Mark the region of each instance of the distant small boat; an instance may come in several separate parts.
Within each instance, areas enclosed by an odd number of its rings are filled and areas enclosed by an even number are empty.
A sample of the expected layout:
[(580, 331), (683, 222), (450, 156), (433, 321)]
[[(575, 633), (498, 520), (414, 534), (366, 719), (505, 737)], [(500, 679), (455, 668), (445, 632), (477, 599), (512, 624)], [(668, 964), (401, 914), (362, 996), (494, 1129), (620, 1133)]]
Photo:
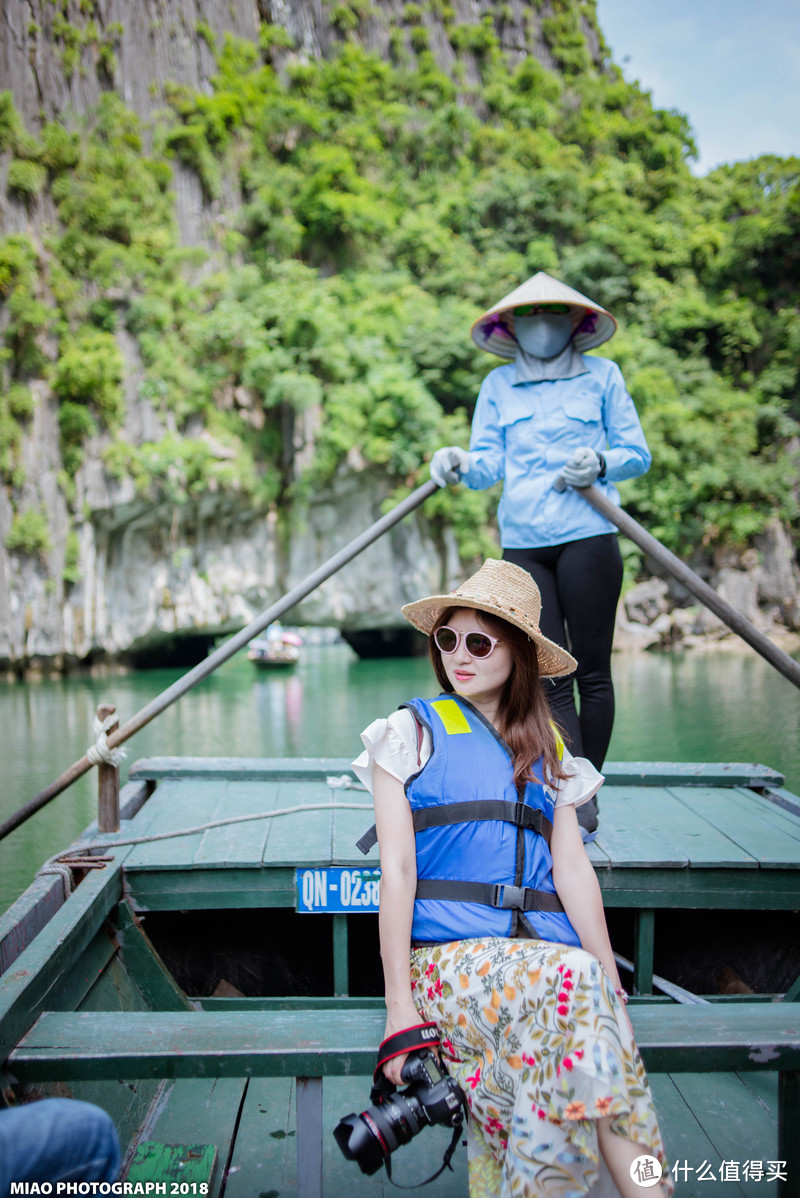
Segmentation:
[(285, 634), (292, 637), (291, 643), (283, 636), (272, 639), (256, 639), (250, 642), (247, 655), (249, 660), (259, 668), (291, 667), (296, 664), (300, 656), (299, 647), (293, 634)]

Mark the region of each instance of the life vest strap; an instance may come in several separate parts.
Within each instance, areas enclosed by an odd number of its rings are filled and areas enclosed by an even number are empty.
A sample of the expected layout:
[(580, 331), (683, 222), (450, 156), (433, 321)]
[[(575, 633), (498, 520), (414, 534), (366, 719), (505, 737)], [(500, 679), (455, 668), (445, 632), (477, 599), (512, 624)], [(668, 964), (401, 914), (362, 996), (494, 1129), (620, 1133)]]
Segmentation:
[[(507, 822), (526, 830), (532, 830), (543, 836), (549, 847), (554, 826), (541, 810), (521, 801), (513, 802), (502, 800), (468, 800), (415, 809), (412, 813), (415, 833), (431, 828), (476, 821), (498, 821)], [(377, 841), (377, 834), (374, 824), (356, 844), (362, 853), (367, 854)]]
[(429, 878), (417, 880), (416, 898), (479, 903), (499, 909), (517, 909), (527, 912), (534, 911), (554, 913), (563, 913), (564, 909), (557, 895), (549, 892), (507, 884), (494, 884), (468, 881)]
[(377, 842), (377, 832), (376, 825), (373, 824), (361, 838), (356, 842), (356, 846), (362, 854), (366, 855)]
[(476, 821), (501, 821), (511, 823), (520, 828), (534, 831), (542, 835), (549, 846), (552, 833), (552, 823), (540, 809), (520, 801), (516, 802), (501, 800), (468, 800), (425, 807), (413, 811), (414, 830), (418, 832), (429, 828)]

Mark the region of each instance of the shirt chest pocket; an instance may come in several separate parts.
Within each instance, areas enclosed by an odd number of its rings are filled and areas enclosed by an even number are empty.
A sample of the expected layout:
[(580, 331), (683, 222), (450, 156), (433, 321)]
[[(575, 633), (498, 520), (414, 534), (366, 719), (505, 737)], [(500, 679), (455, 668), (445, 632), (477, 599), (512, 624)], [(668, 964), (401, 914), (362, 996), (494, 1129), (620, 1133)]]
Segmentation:
[(510, 396), (506, 397), (499, 407), (499, 424), (506, 429), (525, 421), (530, 420), (535, 416), (536, 405), (532, 397), (527, 393), (525, 388), (512, 389)]
[(506, 449), (512, 452), (528, 449), (535, 443), (537, 436), (542, 436), (541, 421), (535, 410), (536, 406), (529, 397), (523, 394), (514, 393), (504, 404), (501, 410), (499, 420), (505, 439)]
[(566, 420), (572, 427), (578, 429), (582, 428), (587, 429), (593, 427), (599, 428), (602, 423), (602, 408), (601, 397), (588, 392), (569, 396), (564, 402), (563, 409)]

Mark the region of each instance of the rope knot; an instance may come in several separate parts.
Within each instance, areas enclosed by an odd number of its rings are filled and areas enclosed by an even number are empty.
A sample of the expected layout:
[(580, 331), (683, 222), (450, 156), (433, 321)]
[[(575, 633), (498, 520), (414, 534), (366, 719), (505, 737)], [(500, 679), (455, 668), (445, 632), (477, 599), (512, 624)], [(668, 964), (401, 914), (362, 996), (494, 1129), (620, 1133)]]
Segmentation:
[(74, 888), (73, 877), (69, 866), (64, 862), (54, 859), (50, 859), (38, 870), (35, 876), (38, 877), (44, 875), (60, 875), (62, 879), (64, 891), (64, 900), (68, 899)]
[(127, 750), (121, 746), (114, 748), (109, 747), (107, 741), (107, 735), (112, 726), (118, 722), (118, 715), (114, 712), (101, 721), (95, 715), (92, 730), (96, 738), (96, 742), (87, 749), (86, 755), (91, 765), (98, 765), (103, 763), (117, 767), (127, 754)]

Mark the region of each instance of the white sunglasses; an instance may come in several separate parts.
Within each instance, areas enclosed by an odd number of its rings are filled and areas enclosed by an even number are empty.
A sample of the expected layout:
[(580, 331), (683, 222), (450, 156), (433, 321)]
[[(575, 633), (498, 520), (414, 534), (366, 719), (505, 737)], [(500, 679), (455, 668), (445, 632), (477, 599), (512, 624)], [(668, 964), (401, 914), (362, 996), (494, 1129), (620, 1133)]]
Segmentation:
[(489, 657), (500, 640), (478, 630), (473, 630), (463, 633), (449, 626), (444, 625), (439, 627), (433, 634), (433, 639), (442, 654), (449, 655), (457, 651), (463, 637), (467, 653), (474, 659), (484, 659)]

